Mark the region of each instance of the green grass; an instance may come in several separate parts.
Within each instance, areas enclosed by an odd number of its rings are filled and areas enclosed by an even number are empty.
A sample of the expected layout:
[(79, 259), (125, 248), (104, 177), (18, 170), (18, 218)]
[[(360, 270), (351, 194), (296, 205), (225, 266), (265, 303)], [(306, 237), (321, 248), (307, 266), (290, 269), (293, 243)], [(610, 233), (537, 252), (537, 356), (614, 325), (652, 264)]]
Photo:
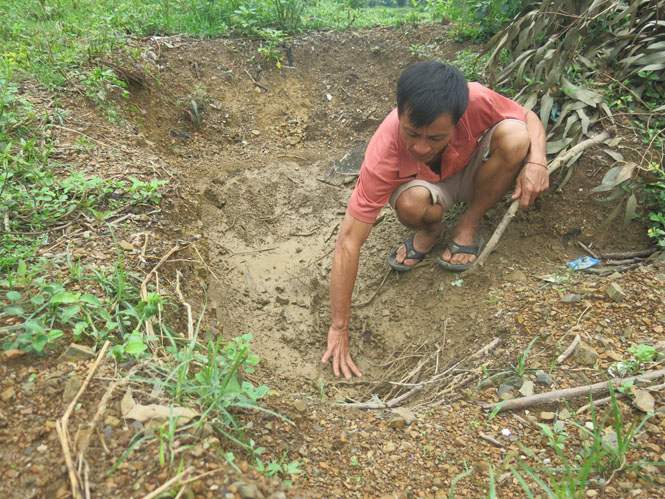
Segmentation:
[[(558, 498), (583, 497), (587, 489), (600, 487), (624, 473), (634, 472), (646, 481), (651, 483), (644, 470), (648, 466), (665, 466), (665, 462), (650, 462), (643, 458), (636, 461), (629, 461), (630, 451), (638, 446), (637, 438), (645, 424), (653, 414), (648, 414), (640, 419), (636, 418), (627, 425), (611, 384), (609, 383), (611, 402), (608, 410), (601, 419), (593, 405), (593, 398), (590, 399), (591, 425), (588, 426), (574, 416), (570, 419), (556, 422), (553, 426), (537, 423), (553, 454), (553, 458), (545, 460), (528, 447), (520, 444), (522, 453), (530, 459), (539, 463), (538, 467), (528, 464), (526, 459), (519, 457), (517, 467), (511, 467), (512, 473), (528, 497), (535, 497), (533, 490), (534, 484), (549, 498)], [(580, 440), (573, 442), (566, 428), (575, 430)], [(573, 450), (571, 458), (567, 448)], [(615, 438), (608, 438), (610, 434)]]

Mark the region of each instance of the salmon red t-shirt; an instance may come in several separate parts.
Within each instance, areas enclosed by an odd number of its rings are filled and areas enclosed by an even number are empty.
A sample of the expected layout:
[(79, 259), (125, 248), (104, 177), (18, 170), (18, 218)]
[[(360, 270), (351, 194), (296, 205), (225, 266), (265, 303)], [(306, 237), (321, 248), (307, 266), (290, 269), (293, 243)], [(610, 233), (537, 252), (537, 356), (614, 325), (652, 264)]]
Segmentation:
[(398, 112), (396, 108), (386, 117), (373, 136), (367, 148), (357, 184), (352, 194), (348, 207), (348, 213), (362, 222), (374, 223), (381, 210), (388, 202), (392, 193), (399, 185), (415, 179), (436, 182), (454, 175), (463, 169), (477, 148), (485, 131), (504, 119), (515, 119), (525, 122), (525, 111), (519, 104), (477, 83), (468, 83), (469, 91), (469, 103), (465, 112), (455, 127), (452, 137), (442, 155), (440, 174), (435, 173), (424, 163), (413, 158), (407, 150), (400, 136)]

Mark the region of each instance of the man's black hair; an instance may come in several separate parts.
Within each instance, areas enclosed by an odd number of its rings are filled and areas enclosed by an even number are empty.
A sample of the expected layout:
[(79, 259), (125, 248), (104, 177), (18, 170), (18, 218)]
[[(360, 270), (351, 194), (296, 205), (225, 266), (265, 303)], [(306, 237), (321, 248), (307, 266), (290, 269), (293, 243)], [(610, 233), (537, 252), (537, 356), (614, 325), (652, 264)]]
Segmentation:
[(406, 110), (410, 124), (417, 128), (429, 125), (444, 113), (450, 113), (454, 125), (457, 123), (467, 108), (469, 97), (469, 93), (466, 80), (462, 73), (451, 65), (435, 61), (423, 61), (415, 64), (407, 68), (400, 77), (397, 84), (397, 97), (398, 113), (400, 117)]

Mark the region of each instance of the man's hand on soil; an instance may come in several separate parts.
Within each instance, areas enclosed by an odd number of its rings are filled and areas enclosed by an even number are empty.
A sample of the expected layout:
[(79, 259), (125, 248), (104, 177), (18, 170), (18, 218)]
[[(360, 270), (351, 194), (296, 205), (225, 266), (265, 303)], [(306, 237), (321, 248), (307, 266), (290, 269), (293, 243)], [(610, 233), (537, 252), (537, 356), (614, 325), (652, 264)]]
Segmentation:
[(363, 376), (352, 360), (350, 354), (348, 331), (336, 328), (331, 326), (328, 333), (327, 349), (321, 361), (325, 365), (332, 357), (333, 365), (333, 372), (336, 377), (340, 377), (340, 368), (344, 377), (348, 379), (352, 377), (352, 373), (357, 377)]
[(549, 188), (549, 175), (546, 168), (536, 164), (526, 163), (517, 178), (515, 190), (511, 198), (513, 200), (520, 198), (520, 208), (524, 208), (528, 206), (543, 192)]

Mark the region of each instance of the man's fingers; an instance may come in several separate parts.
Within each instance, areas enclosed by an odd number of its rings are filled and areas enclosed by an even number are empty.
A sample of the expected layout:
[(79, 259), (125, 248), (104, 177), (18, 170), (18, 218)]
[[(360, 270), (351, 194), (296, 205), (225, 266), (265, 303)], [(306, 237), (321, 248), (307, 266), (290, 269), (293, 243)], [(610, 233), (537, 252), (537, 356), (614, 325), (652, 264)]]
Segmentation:
[(325, 364), (328, 362), (332, 354), (332, 350), (330, 347), (324, 354), (321, 360), (322, 363)]
[(347, 362), (349, 366), (353, 373), (354, 374), (358, 377), (360, 377), (363, 375), (362, 374), (355, 365), (350, 356), (347, 358)]
[(523, 191), (520, 200), (520, 207), (523, 208), (527, 207), (531, 203), (532, 197), (531, 193), (528, 191)]
[(333, 355), (333, 373), (335, 377), (339, 377), (340, 372), (339, 367), (339, 361), (337, 357), (338, 356)]
[(342, 359), (341, 363), (342, 371), (343, 374), (346, 379), (350, 379), (352, 377), (346, 362)]

